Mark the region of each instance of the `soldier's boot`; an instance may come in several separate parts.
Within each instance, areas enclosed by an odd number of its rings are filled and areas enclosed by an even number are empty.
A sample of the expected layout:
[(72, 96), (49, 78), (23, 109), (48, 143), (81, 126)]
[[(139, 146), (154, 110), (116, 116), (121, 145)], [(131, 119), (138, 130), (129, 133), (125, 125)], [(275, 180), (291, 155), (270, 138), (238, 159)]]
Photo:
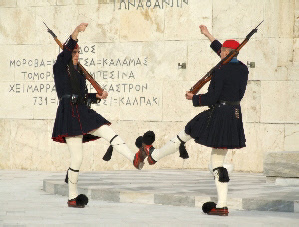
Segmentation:
[(68, 207), (79, 208), (84, 208), (85, 206), (86, 204), (87, 206), (88, 201), (88, 197), (86, 195), (82, 194), (78, 195), (76, 198), (69, 200), (68, 199), (67, 205), (68, 203)]
[(66, 177), (65, 180), (66, 183), (69, 184), (69, 198), (73, 198), (74, 199), (69, 199), (67, 203), (69, 208), (70, 207), (79, 208), (84, 208), (86, 204), (87, 206), (88, 201), (88, 197), (86, 195), (82, 194), (78, 195), (77, 188), (77, 184), (78, 180), (79, 170), (75, 170), (71, 168), (70, 167), (67, 171)]
[(217, 190), (218, 197), (218, 201), (217, 206), (214, 202), (210, 202), (203, 204), (203, 208), (202, 206), (203, 211), (209, 215), (211, 215), (228, 216), (227, 199), (228, 185), (229, 179), (230, 181), (229, 176), (226, 168), (222, 167), (218, 167), (213, 169), (213, 172)]
[(155, 136), (154, 132), (150, 131), (147, 131), (143, 136), (139, 136), (136, 140), (135, 144), (139, 149), (137, 153), (135, 155), (133, 162), (134, 167), (140, 170), (144, 165), (144, 160), (150, 153), (150, 149), (153, 148), (152, 144), (155, 140)]

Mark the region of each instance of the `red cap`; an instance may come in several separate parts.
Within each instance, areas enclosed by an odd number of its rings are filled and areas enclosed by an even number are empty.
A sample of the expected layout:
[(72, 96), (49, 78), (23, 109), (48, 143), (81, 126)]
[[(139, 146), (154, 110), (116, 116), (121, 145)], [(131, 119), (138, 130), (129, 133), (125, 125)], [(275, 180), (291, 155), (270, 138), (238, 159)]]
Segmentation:
[(223, 44), (222, 46), (228, 48), (233, 49), (237, 49), (240, 44), (235, 40), (226, 40)]

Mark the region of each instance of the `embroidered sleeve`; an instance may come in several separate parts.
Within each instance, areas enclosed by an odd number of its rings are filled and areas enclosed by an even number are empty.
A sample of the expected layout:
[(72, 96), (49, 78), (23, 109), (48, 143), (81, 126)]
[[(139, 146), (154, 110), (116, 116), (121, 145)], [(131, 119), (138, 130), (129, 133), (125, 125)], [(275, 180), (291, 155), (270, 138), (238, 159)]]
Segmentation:
[(201, 106), (201, 94), (199, 95), (194, 95), (192, 99), (193, 105), (194, 106)]

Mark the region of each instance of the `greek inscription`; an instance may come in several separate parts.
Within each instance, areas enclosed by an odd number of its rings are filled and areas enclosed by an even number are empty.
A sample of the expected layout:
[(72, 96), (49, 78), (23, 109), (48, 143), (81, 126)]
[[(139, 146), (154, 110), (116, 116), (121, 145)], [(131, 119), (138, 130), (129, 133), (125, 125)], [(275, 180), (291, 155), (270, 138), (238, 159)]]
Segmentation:
[(39, 105), (37, 106), (48, 105), (54, 105), (52, 104), (58, 105), (59, 101), (57, 98), (50, 98), (42, 96), (34, 96), (33, 99), (33, 105)]
[[(147, 66), (148, 62), (148, 61), (147, 57), (143, 59), (143, 60), (139, 58), (135, 59), (129, 58), (128, 60), (127, 58), (123, 59), (118, 58), (116, 59), (110, 59), (106, 58), (98, 59), (97, 64), (104, 67), (105, 66), (110, 66), (108, 67), (115, 66), (122, 66), (120, 67), (128, 66), (126, 67), (135, 66)], [(80, 61), (86, 59), (80, 58), (79, 57)], [(89, 61), (90, 60), (87, 60), (87, 65)]]
[(9, 87), (10, 87), (9, 92), (9, 93), (13, 92), (11, 93), (20, 93), (21, 89), (21, 84), (10, 84)]
[(117, 0), (114, 0), (114, 11), (116, 8), (119, 10), (124, 10), (137, 9), (135, 10), (142, 9), (163, 9), (167, 7), (172, 7), (181, 8), (189, 4), (189, 1), (187, 0), (120, 0), (119, 3), (118, 8), (117, 5)]
[(95, 78), (99, 78), (99, 80), (123, 80), (125, 79), (132, 80), (136, 79), (136, 77), (133, 71), (126, 72), (116, 71), (109, 71), (101, 70), (91, 74)]
[(45, 67), (51, 65), (51, 62), (54, 65), (56, 61), (54, 60), (51, 61), (42, 59), (16, 59), (18, 60), (13, 59), (15, 60), (10, 60), (10, 67), (14, 67), (15, 68), (27, 66), (37, 68), (41, 67)]
[(119, 106), (150, 106), (159, 105), (158, 102), (158, 98), (156, 97), (146, 97), (142, 96), (144, 97), (123, 97), (119, 98)]
[(41, 80), (52, 80), (54, 78), (54, 74), (53, 73), (49, 71), (45, 72), (28, 72), (24, 71), (20, 73), (23, 75), (23, 79), (26, 80), (34, 80), (32, 81)]
[[(96, 53), (96, 45), (85, 45), (80, 47), (80, 63), (89, 71), (90, 69), (94, 72), (89, 72), (97, 81), (102, 82), (101, 87), (109, 93), (109, 98), (102, 101), (94, 105), (111, 106), (159, 106), (159, 98), (149, 95), (150, 90), (148, 83), (123, 82), (126, 81), (133, 81), (139, 77), (134, 70), (135, 68), (146, 67), (150, 64), (148, 57), (121, 57), (111, 58), (107, 57), (97, 58)], [(18, 59), (10, 59), (8, 63), (9, 67), (18, 69), (19, 73), (19, 77), (15, 77), (24, 81), (23, 83), (15, 82), (8, 85), (8, 92), (13, 95), (19, 95), (26, 94), (33, 100), (32, 104), (35, 106), (58, 105), (59, 101), (57, 97), (54, 81), (54, 75), (52, 69), (57, 59), (33, 58), (20, 58)], [(158, 1), (130, 1), (130, 9), (134, 7), (140, 7), (144, 8), (149, 7), (158, 8), (162, 7)], [(87, 82), (89, 93), (95, 93), (96, 91), (91, 84)], [(119, 83), (105, 83), (105, 81), (114, 81)], [(129, 3), (122, 0), (123, 4)], [(128, 97), (124, 94), (130, 94)]]
[(56, 92), (56, 89), (54, 84), (45, 83), (37, 84), (21, 84), (17, 83), (15, 84), (10, 84), (9, 87), (9, 93), (49, 93)]
[(107, 99), (103, 100), (98, 104), (96, 105), (101, 106), (159, 106), (159, 97), (149, 96), (131, 97), (123, 96), (118, 98), (111, 97)]
[[(143, 84), (137, 84), (127, 83), (123, 83), (121, 84), (102, 84), (101, 87), (109, 93), (110, 92), (122, 93), (123, 92), (127, 93), (136, 92), (146, 92), (144, 91), (148, 90), (148, 85), (147, 83)], [(91, 84), (89, 88), (92, 91), (94, 91), (94, 89)]]
[(95, 49), (95, 45), (91, 45), (93, 46), (85, 46), (81, 47), (80, 45), (79, 50), (80, 54), (83, 55), (81, 54), (91, 53), (95, 54), (96, 53)]

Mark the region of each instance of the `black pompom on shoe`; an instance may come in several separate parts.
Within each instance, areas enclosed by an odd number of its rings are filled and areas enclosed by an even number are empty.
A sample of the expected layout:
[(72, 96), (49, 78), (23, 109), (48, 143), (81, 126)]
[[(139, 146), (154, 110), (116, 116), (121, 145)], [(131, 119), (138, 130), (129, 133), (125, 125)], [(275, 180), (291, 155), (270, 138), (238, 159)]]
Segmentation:
[(147, 145), (151, 145), (155, 140), (155, 135), (153, 131), (148, 131), (143, 135), (142, 140), (142, 142)]
[(136, 139), (135, 144), (137, 148), (141, 148), (142, 146), (143, 137), (141, 136), (140, 136)]
[(77, 196), (76, 199), (76, 203), (79, 205), (87, 205), (88, 203), (88, 197), (86, 195), (82, 194), (81, 194)]
[(208, 213), (214, 208), (216, 208), (216, 203), (212, 202), (207, 202), (203, 204), (202, 209), (204, 213)]
[(88, 201), (88, 197), (86, 195), (82, 194), (78, 195), (76, 198), (69, 200), (68, 199), (67, 205), (68, 203), (68, 207), (80, 208), (84, 208), (85, 206), (86, 204), (87, 206)]

